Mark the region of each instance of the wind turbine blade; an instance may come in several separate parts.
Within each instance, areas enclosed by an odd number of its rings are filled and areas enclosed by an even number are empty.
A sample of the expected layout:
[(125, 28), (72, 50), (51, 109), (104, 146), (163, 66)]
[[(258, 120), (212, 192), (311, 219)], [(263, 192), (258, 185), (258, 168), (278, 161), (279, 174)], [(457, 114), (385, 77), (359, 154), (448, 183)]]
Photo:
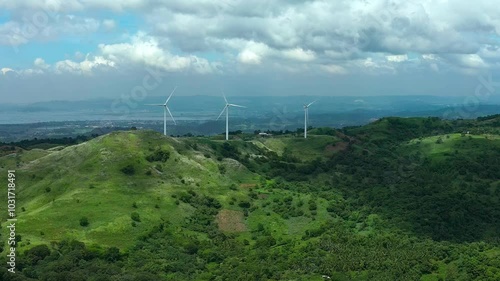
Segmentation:
[(164, 104), (146, 104), (144, 105), (151, 106), (164, 106)]
[(226, 104), (228, 104), (228, 102), (224, 93), (225, 92), (222, 92), (224, 100), (225, 100)]
[(242, 108), (246, 108), (247, 107), (239, 105), (233, 104), (227, 104), (230, 106), (238, 107)]
[(167, 106), (165, 106), (165, 107), (172, 119), (172, 120), (176, 126), (176, 122), (172, 114)]
[(224, 112), (226, 110), (227, 106), (225, 106), (217, 118), (216, 121), (219, 120), (219, 119)]
[(316, 100), (312, 102), (307, 105), (307, 107), (308, 107), (314, 103), (316, 102)]
[(165, 103), (165, 105), (166, 105), (172, 96), (175, 91), (177, 87), (176, 85), (175, 87), (167, 99)]

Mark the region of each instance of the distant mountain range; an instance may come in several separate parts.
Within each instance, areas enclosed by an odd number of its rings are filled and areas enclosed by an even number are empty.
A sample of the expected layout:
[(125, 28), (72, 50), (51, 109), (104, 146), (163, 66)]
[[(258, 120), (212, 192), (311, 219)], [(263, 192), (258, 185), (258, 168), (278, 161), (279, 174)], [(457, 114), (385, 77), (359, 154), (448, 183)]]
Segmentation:
[[(351, 119), (364, 119), (379, 118), (385, 116), (442, 116), (446, 118), (471, 118), (488, 114), (498, 113), (500, 108), (500, 98), (493, 96), (486, 100), (481, 100), (472, 96), (422, 96), (227, 96), (230, 102), (245, 105), (246, 109), (231, 110), (231, 115), (237, 118), (275, 118), (288, 119), (298, 117), (303, 111), (302, 104), (317, 100), (311, 108), (310, 115), (326, 116), (346, 118), (343, 123), (350, 123)], [(162, 96), (151, 96), (140, 100), (129, 98), (84, 100), (80, 101), (58, 101), (40, 102), (28, 104), (0, 104), (0, 123), (7, 124), (60, 121), (117, 120), (160, 120), (162, 115), (158, 108), (144, 105), (151, 103), (162, 103), (166, 97)], [(174, 116), (181, 120), (201, 120), (214, 119), (223, 107), (223, 98), (218, 96), (173, 96), (170, 102), (170, 107)]]

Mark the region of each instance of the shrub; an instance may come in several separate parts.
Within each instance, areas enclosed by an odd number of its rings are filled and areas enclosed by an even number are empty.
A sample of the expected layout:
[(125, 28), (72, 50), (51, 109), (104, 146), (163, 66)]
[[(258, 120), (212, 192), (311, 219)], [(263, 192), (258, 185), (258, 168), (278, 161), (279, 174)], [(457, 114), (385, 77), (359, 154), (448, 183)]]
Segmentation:
[(79, 222), (81, 226), (85, 227), (89, 225), (89, 222), (87, 217), (82, 217)]
[(260, 248), (258, 247), (267, 248), (276, 245), (276, 241), (273, 237), (269, 235), (270, 236), (266, 236), (260, 237), (258, 238), (255, 244), (255, 248)]
[(240, 206), (242, 208), (249, 208), (251, 204), (249, 203), (251, 202), (246, 201), (243, 201), (239, 202), (238, 206)]
[(113, 262), (117, 261), (121, 259), (121, 255), (119, 249), (115, 247), (111, 247), (107, 249), (103, 255), (104, 259), (108, 261)]
[(334, 203), (330, 202), (326, 209), (327, 209), (328, 212), (333, 213), (336, 211), (336, 207)]
[(131, 212), (131, 218), (133, 221), (140, 222), (141, 220), (140, 221), (140, 216), (137, 212), (133, 212), (132, 214)]
[(309, 210), (312, 211), (317, 209), (317, 206), (315, 201), (311, 200), (309, 202)]
[(257, 231), (259, 232), (264, 231), (264, 225), (261, 223), (259, 223), (257, 227)]
[(198, 247), (199, 246), (194, 243), (187, 243), (189, 244), (185, 245), (185, 249), (188, 254), (192, 255), (197, 253), (199, 249)]
[(170, 157), (170, 153), (171, 152), (160, 149), (159, 149), (154, 152), (146, 157), (146, 160), (150, 162), (155, 162), (157, 161), (162, 162), (166, 162)]
[(226, 172), (226, 167), (223, 165), (218, 165), (218, 168), (221, 174), (225, 174)]
[(131, 175), (135, 174), (135, 167), (132, 165), (130, 164), (126, 166), (119, 170), (123, 173), (127, 175)]

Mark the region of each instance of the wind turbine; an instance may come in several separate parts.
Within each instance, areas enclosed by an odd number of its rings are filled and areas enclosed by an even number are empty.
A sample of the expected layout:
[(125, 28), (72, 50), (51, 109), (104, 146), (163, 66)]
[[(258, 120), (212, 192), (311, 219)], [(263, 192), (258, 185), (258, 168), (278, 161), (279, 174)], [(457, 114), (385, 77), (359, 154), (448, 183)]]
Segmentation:
[(225, 110), (226, 114), (226, 140), (228, 140), (229, 132), (228, 128), (229, 122), (229, 117), (228, 113), (229, 107), (236, 107), (245, 108), (245, 106), (244, 106), (233, 104), (228, 103), (228, 102), (224, 94), (223, 95), (224, 99), (226, 104), (225, 105), (223, 109), (220, 114), (216, 120), (217, 121), (221, 116), (224, 112)]
[(177, 87), (178, 86), (176, 86), (168, 97), (164, 104), (147, 104), (145, 105), (156, 106), (163, 106), (164, 108), (164, 135), (167, 135), (166, 131), (167, 113), (168, 112), (174, 124), (176, 125), (175, 119), (174, 118), (167, 105), (170, 99), (175, 91)]
[(308, 111), (309, 107), (316, 101), (314, 101), (306, 105), (305, 103), (304, 105), (305, 117), (304, 134), (304, 138), (307, 138), (307, 127), (308, 115)]

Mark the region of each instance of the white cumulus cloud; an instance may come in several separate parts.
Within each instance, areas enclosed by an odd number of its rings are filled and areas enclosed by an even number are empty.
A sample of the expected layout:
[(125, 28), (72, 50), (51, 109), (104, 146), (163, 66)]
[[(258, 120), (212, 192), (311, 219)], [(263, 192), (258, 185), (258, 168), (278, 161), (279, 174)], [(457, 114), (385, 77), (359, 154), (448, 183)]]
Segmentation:
[(408, 56), (406, 54), (404, 55), (392, 55), (386, 56), (386, 59), (390, 62), (403, 62), (408, 60)]
[(157, 39), (143, 33), (139, 33), (132, 38), (132, 42), (128, 43), (110, 44), (100, 44), (99, 49), (101, 54), (108, 59), (120, 65), (129, 65), (127, 64), (157, 67), (169, 71), (173, 71), (192, 70), (199, 73), (206, 73), (211, 72), (211, 66), (208, 60), (192, 55), (183, 56), (173, 54), (167, 50), (160, 47)]
[(90, 59), (88, 55), (84, 61), (78, 62), (73, 61), (69, 60), (65, 60), (56, 62), (54, 66), (55, 70), (55, 73), (61, 74), (64, 73), (68, 73), (88, 75), (92, 75), (94, 70), (99, 69), (115, 68), (115, 62), (108, 60), (101, 56), (96, 56)]
[(298, 61), (304, 62), (308, 62), (313, 61), (316, 57), (315, 53), (313, 51), (309, 50), (305, 50), (301, 48), (293, 48), (295, 49), (284, 50), (283, 55), (287, 58)]

